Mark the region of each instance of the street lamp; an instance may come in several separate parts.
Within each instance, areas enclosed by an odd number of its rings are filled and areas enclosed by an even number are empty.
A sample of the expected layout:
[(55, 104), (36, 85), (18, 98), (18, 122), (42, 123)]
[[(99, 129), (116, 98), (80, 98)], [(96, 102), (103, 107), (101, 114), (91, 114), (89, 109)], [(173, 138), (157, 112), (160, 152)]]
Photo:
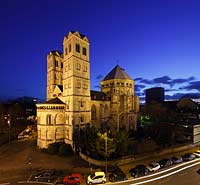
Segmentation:
[(8, 133), (9, 135), (9, 145), (10, 143), (10, 128), (11, 124), (10, 115), (9, 113), (8, 115), (4, 117), (7, 121), (7, 123), (9, 127)]
[(105, 155), (106, 163), (106, 167), (105, 170), (107, 175), (107, 144), (108, 140), (107, 131), (105, 133), (100, 135), (101, 138), (104, 139), (105, 143)]

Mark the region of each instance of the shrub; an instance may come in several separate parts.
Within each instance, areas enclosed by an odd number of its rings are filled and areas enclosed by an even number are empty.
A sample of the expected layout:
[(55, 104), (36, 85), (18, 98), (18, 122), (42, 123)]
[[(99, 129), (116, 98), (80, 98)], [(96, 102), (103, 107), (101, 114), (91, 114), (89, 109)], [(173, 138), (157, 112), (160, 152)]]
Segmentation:
[(73, 155), (73, 151), (71, 146), (70, 144), (60, 143), (51, 143), (53, 144), (49, 144), (47, 151), (49, 154), (53, 154), (60, 155), (69, 156)]
[(47, 148), (48, 153), (53, 154), (58, 154), (60, 145), (60, 143), (51, 143), (53, 144), (49, 144), (48, 149)]
[(59, 148), (59, 155), (62, 155), (69, 156), (73, 155), (73, 151), (71, 147), (72, 146), (68, 144), (62, 143)]

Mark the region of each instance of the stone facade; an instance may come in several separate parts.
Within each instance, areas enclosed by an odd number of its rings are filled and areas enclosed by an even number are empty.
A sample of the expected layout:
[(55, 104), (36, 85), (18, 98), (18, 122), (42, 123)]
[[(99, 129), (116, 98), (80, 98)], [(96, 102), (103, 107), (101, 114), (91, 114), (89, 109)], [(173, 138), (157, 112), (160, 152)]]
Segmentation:
[(101, 127), (103, 125), (109, 126), (112, 131), (115, 132), (122, 128), (127, 130), (132, 129), (136, 130), (137, 118), (137, 114), (139, 110), (139, 101), (138, 97), (134, 95), (134, 82), (118, 64), (101, 82), (101, 92), (90, 90), (90, 79), (89, 42), (86, 36), (82, 35), (78, 32), (69, 32), (69, 34), (64, 37), (63, 46), (63, 53), (55, 51), (50, 52), (47, 57), (47, 101), (39, 104), (37, 104), (37, 117), (38, 121), (37, 125), (38, 131), (38, 146), (41, 148), (47, 148), (48, 144), (56, 142), (63, 141), (70, 144), (74, 144), (75, 132), (82, 127), (84, 127), (91, 124), (97, 127)]

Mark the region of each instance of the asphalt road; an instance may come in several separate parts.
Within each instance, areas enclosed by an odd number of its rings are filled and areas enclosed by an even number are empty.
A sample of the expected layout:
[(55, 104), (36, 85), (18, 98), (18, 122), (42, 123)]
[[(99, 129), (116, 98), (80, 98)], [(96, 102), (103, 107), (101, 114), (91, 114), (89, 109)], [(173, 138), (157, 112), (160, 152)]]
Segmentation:
[(200, 175), (196, 173), (198, 172), (197, 171), (200, 167), (200, 158), (195, 159), (195, 160), (179, 164), (180, 165), (172, 166), (172, 167), (161, 170), (155, 173), (150, 173), (146, 176), (138, 178), (132, 179), (127, 180), (129, 181), (117, 183), (119, 185), (165, 185), (200, 185)]

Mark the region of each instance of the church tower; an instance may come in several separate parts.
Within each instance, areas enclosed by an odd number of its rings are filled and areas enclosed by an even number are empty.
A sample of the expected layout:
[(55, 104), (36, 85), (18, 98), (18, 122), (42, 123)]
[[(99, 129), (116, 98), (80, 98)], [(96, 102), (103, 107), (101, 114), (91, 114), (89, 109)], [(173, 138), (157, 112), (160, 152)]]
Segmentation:
[(64, 37), (63, 46), (63, 100), (66, 105), (66, 110), (65, 114), (66, 119), (65, 128), (67, 134), (66, 137), (66, 142), (71, 142), (74, 136), (71, 134), (74, 134), (74, 129), (85, 125), (91, 121), (91, 110), (90, 103), (91, 99), (90, 94), (90, 74), (89, 51), (89, 42), (86, 36), (82, 35), (77, 31), (75, 32), (71, 32), (66, 36)]
[(62, 58), (62, 54), (58, 51), (52, 51), (48, 54), (47, 59), (47, 92), (46, 90), (47, 96), (47, 100), (49, 100), (53, 98), (55, 98), (53, 93), (56, 86), (57, 84), (58, 86), (62, 85), (63, 66)]

